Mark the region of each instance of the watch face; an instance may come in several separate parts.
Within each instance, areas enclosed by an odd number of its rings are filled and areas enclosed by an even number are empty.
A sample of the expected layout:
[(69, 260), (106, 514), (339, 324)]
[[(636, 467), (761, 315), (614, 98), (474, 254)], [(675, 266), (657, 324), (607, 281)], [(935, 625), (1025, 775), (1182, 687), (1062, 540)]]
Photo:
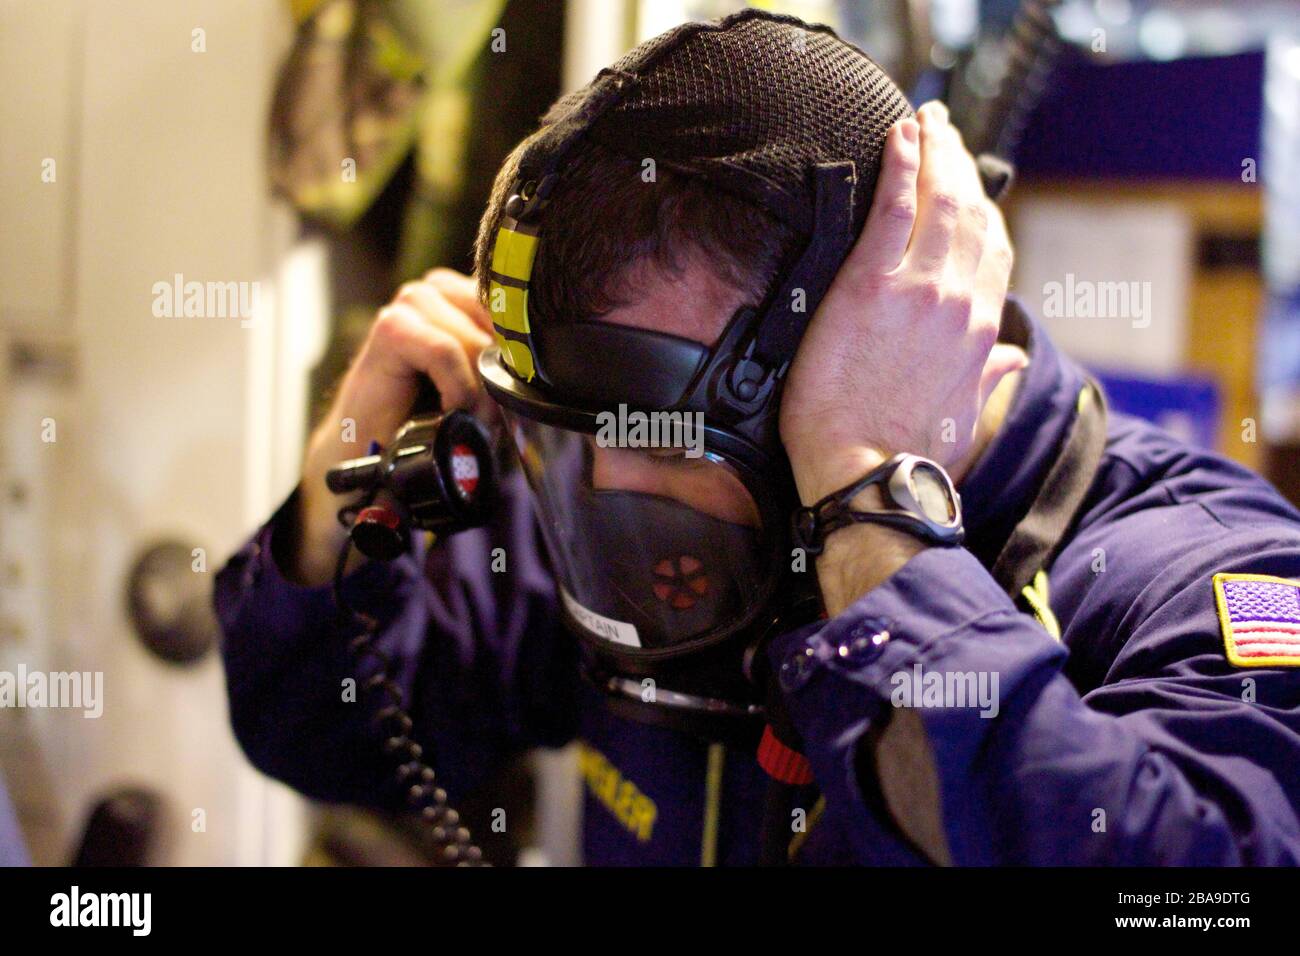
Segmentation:
[(918, 464), (912, 471), (909, 477), (909, 483), (913, 496), (928, 519), (938, 524), (950, 525), (956, 517), (954, 503), (947, 484), (942, 473), (930, 465)]

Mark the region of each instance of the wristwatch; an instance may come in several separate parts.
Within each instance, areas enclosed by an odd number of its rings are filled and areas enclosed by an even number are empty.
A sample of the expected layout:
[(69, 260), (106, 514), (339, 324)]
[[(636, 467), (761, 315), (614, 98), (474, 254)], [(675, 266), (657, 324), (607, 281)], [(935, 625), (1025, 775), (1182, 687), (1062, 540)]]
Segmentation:
[(810, 507), (796, 509), (793, 520), (793, 535), (795, 544), (814, 556), (821, 553), (828, 533), (852, 523), (877, 523), (904, 530), (936, 545), (957, 546), (964, 538), (960, 497), (946, 471), (934, 461), (916, 455), (899, 454), (874, 469), (858, 481), (825, 497)]

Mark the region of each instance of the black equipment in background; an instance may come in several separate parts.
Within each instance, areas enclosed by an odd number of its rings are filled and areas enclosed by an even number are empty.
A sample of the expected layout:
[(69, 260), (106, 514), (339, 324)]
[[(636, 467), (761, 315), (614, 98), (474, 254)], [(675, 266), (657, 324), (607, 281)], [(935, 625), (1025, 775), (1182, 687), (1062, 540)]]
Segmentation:
[(218, 642), (220, 631), (212, 605), (210, 576), (196, 573), (195, 559), (201, 550), (177, 539), (164, 539), (150, 545), (138, 556), (131, 568), (126, 589), (127, 609), (134, 631), (146, 648), (162, 660), (179, 665), (191, 664), (204, 658)]
[(140, 867), (158, 864), (156, 857), (165, 816), (164, 799), (155, 791), (142, 787), (126, 787), (107, 793), (97, 801), (88, 817), (81, 841), (71, 865), (75, 867)]
[(988, 153), (1007, 160), (1012, 159), (1021, 134), (1030, 114), (1041, 98), (1062, 45), (1053, 17), (1062, 0), (1021, 0), (1004, 34), (983, 33), (973, 46), (956, 57), (943, 98), (949, 107), (953, 122), (962, 133), (968, 149), (974, 154)]

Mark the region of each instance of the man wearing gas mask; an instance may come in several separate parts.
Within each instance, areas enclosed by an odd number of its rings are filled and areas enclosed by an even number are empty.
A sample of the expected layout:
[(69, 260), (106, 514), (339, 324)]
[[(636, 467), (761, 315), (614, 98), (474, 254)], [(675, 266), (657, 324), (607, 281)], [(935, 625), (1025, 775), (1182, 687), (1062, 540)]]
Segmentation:
[[(1258, 477), (1107, 408), (1100, 391), (1006, 295), (1011, 256), (1004, 226), (943, 107), (931, 103), (916, 115), (872, 61), (825, 29), (750, 10), (716, 23), (687, 25), (641, 46), (555, 107), (503, 167), (480, 233), (476, 282), (443, 269), (405, 287), (381, 314), (309, 447), (301, 487), (221, 573), (217, 592), (235, 733), (256, 766), (316, 798), (387, 806), (403, 800), (365, 706), (340, 700), (353, 633), (331, 602), (329, 583), (344, 532), (334, 515), (349, 502), (325, 490), (325, 470), (359, 452), (338, 437), (349, 419), (360, 441), (389, 442), (428, 375), (444, 403), (496, 421), (519, 457), (491, 522), (385, 562), (351, 560), (341, 589), (367, 616), (410, 706), (409, 735), (452, 797), (476, 786), (507, 754), (577, 740), (587, 790), (583, 842), (587, 863), (1294, 864), (1300, 852), (1300, 516)], [(611, 414), (670, 412), (701, 432), (655, 447), (601, 430)]]

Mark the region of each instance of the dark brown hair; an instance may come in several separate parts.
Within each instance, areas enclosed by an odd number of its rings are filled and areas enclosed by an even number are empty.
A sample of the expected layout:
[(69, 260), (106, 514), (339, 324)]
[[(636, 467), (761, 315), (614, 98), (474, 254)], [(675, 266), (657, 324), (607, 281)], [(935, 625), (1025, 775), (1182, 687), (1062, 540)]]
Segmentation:
[[(533, 323), (596, 319), (635, 298), (643, 266), (659, 273), (678, 274), (691, 263), (702, 263), (722, 281), (747, 297), (746, 304), (759, 305), (792, 247), (794, 231), (763, 210), (697, 178), (659, 167), (650, 182), (644, 162), (588, 141), (566, 169), (541, 220), (539, 247), (530, 282), (528, 309)], [(518, 177), (518, 156), (527, 139), (507, 159), (497, 177), (477, 238), (475, 263), (480, 295), (486, 302), (492, 247), (505, 204)]]

